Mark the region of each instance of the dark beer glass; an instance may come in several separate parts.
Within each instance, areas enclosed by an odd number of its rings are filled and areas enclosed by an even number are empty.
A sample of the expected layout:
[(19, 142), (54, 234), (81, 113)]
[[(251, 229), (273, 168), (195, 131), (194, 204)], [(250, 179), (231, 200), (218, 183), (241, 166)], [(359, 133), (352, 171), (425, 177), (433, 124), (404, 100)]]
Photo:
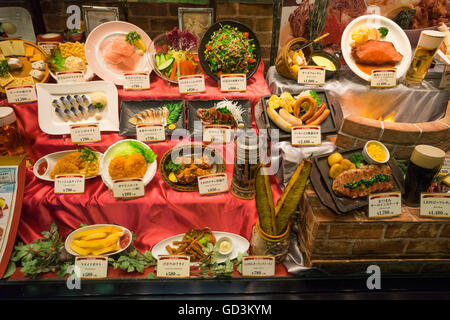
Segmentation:
[(445, 158), (445, 152), (438, 148), (426, 145), (417, 145), (413, 151), (410, 160), (407, 170), (404, 188), (403, 200), (406, 205), (415, 207), (420, 205), (420, 197), (422, 192), (426, 192), (436, 175), (440, 170)]

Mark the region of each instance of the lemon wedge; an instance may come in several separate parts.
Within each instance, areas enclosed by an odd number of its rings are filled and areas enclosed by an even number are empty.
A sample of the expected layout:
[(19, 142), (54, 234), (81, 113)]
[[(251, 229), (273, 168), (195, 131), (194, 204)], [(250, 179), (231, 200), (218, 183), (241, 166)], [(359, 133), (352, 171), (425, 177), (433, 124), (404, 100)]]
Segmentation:
[(169, 175), (169, 177), (168, 177), (170, 181), (175, 183), (178, 182), (178, 181), (174, 173), (175, 172), (171, 172)]
[(146, 47), (144, 43), (141, 39), (139, 39), (134, 41), (134, 45), (137, 49), (143, 51), (141, 52), (145, 52), (146, 51)]

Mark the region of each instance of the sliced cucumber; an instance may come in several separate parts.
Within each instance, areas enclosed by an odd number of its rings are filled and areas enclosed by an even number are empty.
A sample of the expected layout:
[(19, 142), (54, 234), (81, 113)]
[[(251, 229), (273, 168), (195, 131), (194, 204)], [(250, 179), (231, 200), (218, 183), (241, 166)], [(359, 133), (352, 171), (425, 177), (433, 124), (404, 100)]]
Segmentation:
[(157, 53), (155, 56), (155, 62), (158, 69), (159, 69), (160, 61), (160, 57)]
[(175, 60), (174, 58), (171, 58), (167, 60), (162, 62), (161, 63), (158, 68), (160, 70), (164, 70), (168, 68), (172, 65)]

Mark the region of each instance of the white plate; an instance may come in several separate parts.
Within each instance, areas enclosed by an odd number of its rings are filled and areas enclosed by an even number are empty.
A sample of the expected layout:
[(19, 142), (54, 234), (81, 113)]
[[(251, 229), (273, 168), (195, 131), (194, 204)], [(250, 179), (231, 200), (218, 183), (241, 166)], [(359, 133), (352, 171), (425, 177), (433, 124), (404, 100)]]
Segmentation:
[(401, 62), (396, 65), (397, 71), (397, 79), (402, 78), (406, 73), (410, 64), (412, 56), (412, 51), (410, 42), (405, 32), (393, 21), (385, 17), (377, 15), (365, 15), (355, 19), (349, 23), (342, 34), (341, 43), (341, 48), (343, 56), (347, 64), (352, 71), (361, 78), (367, 81), (370, 81), (371, 76), (361, 71), (357, 66), (351, 54), (351, 51), (352, 31), (359, 26), (366, 26), (378, 28), (381, 27), (385, 27), (389, 29), (389, 31), (386, 37), (381, 39), (383, 41), (387, 41), (392, 42), (395, 47), (395, 49), (403, 55)]
[[(84, 80), (86, 81), (90, 81), (94, 78), (95, 74), (92, 69), (89, 65), (87, 65), (86, 70), (86, 72), (84, 74)], [(58, 82), (58, 79), (55, 73), (53, 73), (49, 68), (49, 72), (51, 76), (52, 76), (54, 80)]]
[[(78, 149), (70, 150), (52, 153), (53, 154), (48, 154), (44, 156), (37, 161), (33, 167), (33, 172), (36, 177), (43, 180), (48, 181), (54, 181), (54, 179), (51, 179), (50, 176), (51, 171), (53, 170), (57, 162), (63, 157), (69, 154), (77, 151)], [(44, 174), (40, 175), (37, 171), (42, 162), (47, 162), (47, 168)], [(97, 154), (99, 165), (104, 154), (97, 152), (95, 152)], [(85, 179), (91, 179), (96, 177), (100, 175), (100, 171), (96, 176), (89, 177)]]
[(71, 250), (70, 245), (70, 244), (73, 240), (75, 233), (82, 231), (98, 228), (103, 227), (108, 227), (112, 226), (122, 228), (125, 236), (126, 233), (129, 237), (129, 240), (126, 246), (117, 251), (105, 254), (102, 256), (108, 256), (119, 253), (123, 251), (128, 248), (132, 241), (132, 235), (130, 231), (126, 228), (121, 226), (110, 224), (94, 224), (96, 225), (91, 225), (77, 229), (71, 232), (68, 236), (65, 241), (65, 248), (68, 253), (73, 255), (75, 256), (79, 256), (79, 254)]
[(130, 23), (121, 21), (112, 21), (110, 22), (102, 23), (89, 33), (85, 46), (85, 53), (87, 61), (97, 75), (104, 80), (111, 81), (118, 85), (123, 85), (124, 81), (123, 73), (118, 73), (108, 69), (101, 54), (100, 49), (102, 42), (110, 38), (120, 35), (125, 35), (131, 31), (136, 31), (141, 35), (141, 39), (145, 44), (147, 49), (140, 61), (139, 65), (135, 71), (143, 72), (144, 71), (151, 72), (152, 68), (150, 61), (150, 49), (152, 41), (145, 31), (138, 27)]
[(28, 41), (36, 44), (36, 38), (32, 18), (30, 12), (26, 9), (22, 7), (0, 7), (0, 22), (7, 22), (11, 23), (16, 26), (16, 32), (13, 34), (8, 34), (9, 38), (15, 39), (15, 38)]
[[(93, 81), (91, 82), (67, 83), (56, 84), (38, 83), (36, 86), (38, 101), (38, 119), (41, 130), (48, 134), (53, 135), (70, 134), (70, 124), (95, 123), (99, 123), (100, 131), (119, 131), (118, 95), (116, 86), (112, 82), (100, 81)], [(89, 94), (97, 91), (104, 92), (108, 98), (107, 105), (100, 113), (102, 116), (102, 120), (96, 120), (93, 116), (78, 122), (65, 121), (56, 114), (52, 105), (52, 101), (62, 96), (80, 94), (85, 94), (89, 99)]]
[[(231, 233), (218, 231), (214, 231), (212, 232), (216, 239), (216, 241), (223, 237), (227, 237), (231, 239), (233, 248), (230, 254), (226, 256), (219, 255), (217, 261), (219, 263), (225, 262), (228, 257), (231, 260), (237, 258), (238, 253), (242, 253), (246, 252), (249, 248), (249, 241), (243, 237), (239, 235)], [(180, 234), (166, 239), (161, 241), (155, 245), (152, 249), (152, 253), (153, 257), (157, 258), (161, 255), (169, 255), (168, 251), (166, 250), (166, 246), (169, 245), (173, 247), (173, 241), (181, 241), (185, 234)]]
[[(140, 141), (132, 139), (126, 139), (117, 142), (110, 146), (106, 151), (100, 162), (100, 166), (99, 170), (103, 181), (108, 188), (112, 189), (113, 185), (113, 180), (112, 180), (108, 170), (110, 161), (112, 160), (110, 150), (117, 145), (126, 141), (133, 141), (137, 142), (141, 144), (146, 148), (151, 149), (148, 145)], [(145, 186), (152, 180), (156, 173), (157, 167), (157, 160), (155, 159), (152, 163), (148, 164), (147, 171), (142, 179)]]

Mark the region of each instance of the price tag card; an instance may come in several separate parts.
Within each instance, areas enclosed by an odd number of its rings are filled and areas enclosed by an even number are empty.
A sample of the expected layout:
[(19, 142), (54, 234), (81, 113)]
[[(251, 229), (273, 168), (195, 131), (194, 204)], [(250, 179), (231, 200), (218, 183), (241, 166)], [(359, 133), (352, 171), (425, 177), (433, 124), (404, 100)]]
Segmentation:
[(131, 179), (123, 179), (113, 180), (113, 194), (114, 198), (121, 199), (134, 198), (143, 197), (145, 194), (145, 190), (144, 185), (142, 179), (135, 178)]
[(373, 194), (369, 195), (369, 206), (368, 212), (369, 218), (381, 218), (392, 217), (401, 215), (401, 192), (391, 192), (389, 193), (383, 193)]
[(15, 104), (28, 103), (35, 102), (37, 101), (37, 97), (35, 87), (34, 85), (23, 85), (25, 86), (7, 87), (6, 88), (6, 93), (7, 99), (9, 104)]
[(37, 45), (43, 49), (46, 54), (50, 56), (51, 55), (51, 51), (59, 45), (59, 42), (38, 42)]
[(440, 85), (439, 87), (442, 89), (449, 90), (450, 88), (450, 66), (446, 65), (443, 71), (441, 80)]
[(81, 82), (85, 82), (84, 73), (83, 71), (64, 71), (62, 72), (56, 72), (56, 75), (58, 83), (62, 83)]
[(195, 93), (204, 92), (206, 91), (204, 75), (187, 75), (185, 76), (179, 76), (178, 79), (179, 92), (182, 94)]
[(232, 131), (231, 126), (227, 125), (204, 125), (203, 128), (203, 141), (205, 142), (220, 143), (228, 143), (231, 141)]
[(395, 67), (394, 69), (382, 69), (372, 70), (371, 79), (371, 87), (379, 88), (382, 87), (395, 87), (397, 83), (396, 71)]
[(220, 77), (220, 90), (223, 92), (227, 92), (238, 91), (242, 92), (247, 90), (246, 89), (247, 81), (246, 74), (222, 74)]
[(136, 130), (137, 140), (139, 140), (146, 143), (149, 142), (154, 142), (165, 141), (166, 139), (166, 133), (165, 128), (163, 124), (149, 124), (147, 125), (136, 125)]
[(157, 266), (157, 277), (162, 278), (188, 278), (190, 275), (190, 257), (188, 256), (163, 255), (158, 257)]
[(421, 193), (420, 212), (420, 216), (427, 217), (446, 218), (450, 218), (450, 193)]
[(438, 175), (445, 175), (443, 176), (450, 174), (450, 155), (446, 155), (444, 161), (444, 162), (440, 171)]
[(75, 256), (75, 266), (78, 266), (80, 270), (80, 278), (89, 279), (93, 279), (106, 278), (108, 269), (108, 257), (102, 256), (97, 257), (91, 256), (87, 257), (79, 256)]
[(275, 258), (271, 256), (244, 256), (242, 262), (242, 275), (250, 277), (269, 277), (275, 275)]
[(85, 175), (77, 175), (56, 175), (54, 182), (54, 194), (69, 194), (84, 193), (85, 189)]
[(101, 136), (98, 122), (92, 124), (83, 124), (71, 125), (70, 128), (71, 139), (73, 144), (91, 143), (101, 141)]
[(324, 67), (320, 66), (300, 66), (298, 72), (297, 84), (310, 85), (324, 85), (325, 83), (325, 73), (326, 71)]
[(150, 89), (150, 86), (149, 73), (145, 72), (135, 72), (131, 73), (124, 73), (124, 80), (123, 88), (126, 90), (146, 90)]
[(294, 146), (302, 146), (321, 145), (321, 126), (295, 126), (291, 128), (291, 144)]
[(205, 195), (218, 193), (227, 192), (228, 190), (228, 184), (227, 177), (226, 173), (219, 173), (217, 174), (207, 175), (198, 177), (198, 182), (199, 192), (201, 195)]

